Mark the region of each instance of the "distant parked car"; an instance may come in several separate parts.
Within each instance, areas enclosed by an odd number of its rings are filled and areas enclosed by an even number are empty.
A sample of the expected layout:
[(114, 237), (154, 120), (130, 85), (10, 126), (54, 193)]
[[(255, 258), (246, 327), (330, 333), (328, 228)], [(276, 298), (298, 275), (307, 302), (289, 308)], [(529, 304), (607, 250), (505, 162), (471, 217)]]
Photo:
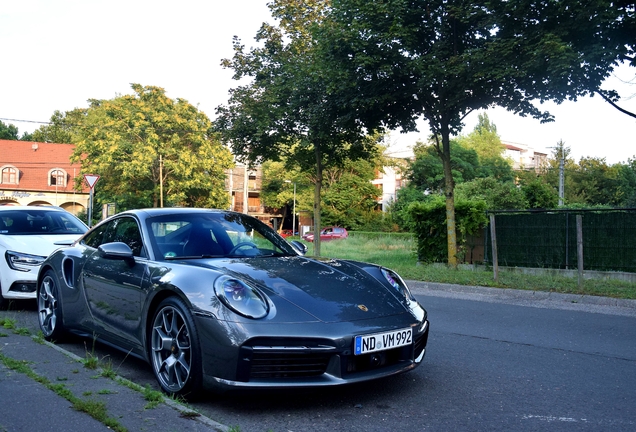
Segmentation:
[(80, 220), (72, 214), (58, 207), (46, 206), (0, 206), (0, 306), (6, 299), (35, 299), (37, 274), (40, 266), (47, 256), (60, 247), (70, 245), (88, 230), (87, 226)]
[(292, 230), (282, 230), (280, 233), (280, 235), (284, 238), (286, 238), (290, 236), (293, 236), (293, 234)]
[[(348, 237), (348, 233), (346, 229), (341, 227), (331, 226), (323, 228), (320, 232), (320, 237), (321, 241), (326, 241), (339, 239), (343, 239)], [(309, 242), (313, 242), (314, 238), (314, 232), (309, 232), (302, 236), (303, 239)]]

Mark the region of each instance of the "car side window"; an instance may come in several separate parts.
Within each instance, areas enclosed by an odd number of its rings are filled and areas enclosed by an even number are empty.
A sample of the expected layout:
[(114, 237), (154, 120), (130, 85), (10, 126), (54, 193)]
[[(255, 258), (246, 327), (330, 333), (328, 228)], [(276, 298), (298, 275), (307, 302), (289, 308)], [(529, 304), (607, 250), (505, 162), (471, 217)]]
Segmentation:
[(137, 223), (133, 218), (127, 217), (121, 217), (110, 222), (105, 238), (105, 242), (121, 242), (126, 244), (131, 248), (133, 255), (138, 257), (143, 256), (143, 246), (141, 234)]
[(140, 257), (145, 256), (141, 234), (137, 223), (133, 218), (127, 217), (123, 217), (112, 220), (98, 227), (81, 242), (93, 248), (97, 248), (103, 244), (113, 242), (122, 242), (127, 244), (133, 252), (133, 255)]
[(108, 228), (109, 224), (103, 224), (96, 228), (82, 240), (82, 243), (88, 246), (96, 249), (102, 244), (106, 242), (104, 240), (104, 236)]

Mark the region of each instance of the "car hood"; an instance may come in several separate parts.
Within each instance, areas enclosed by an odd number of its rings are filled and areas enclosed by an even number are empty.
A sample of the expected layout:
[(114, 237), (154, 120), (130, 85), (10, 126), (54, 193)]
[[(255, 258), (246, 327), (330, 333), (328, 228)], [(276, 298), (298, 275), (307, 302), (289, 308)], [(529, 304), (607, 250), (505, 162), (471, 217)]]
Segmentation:
[(296, 257), (275, 257), (213, 260), (213, 266), (227, 274), (250, 282), (268, 294), (278, 308), (286, 306), (280, 303), (290, 303), (321, 321), (326, 322), (353, 321), (402, 314), (408, 312), (404, 299), (360, 267), (349, 262), (329, 259), (314, 259), (298, 256)]
[(61, 235), (0, 235), (0, 241), (8, 250), (35, 255), (43, 256), (47, 256), (57, 249), (61, 247), (69, 245), (79, 238), (79, 235), (75, 234), (72, 235), (65, 234)]

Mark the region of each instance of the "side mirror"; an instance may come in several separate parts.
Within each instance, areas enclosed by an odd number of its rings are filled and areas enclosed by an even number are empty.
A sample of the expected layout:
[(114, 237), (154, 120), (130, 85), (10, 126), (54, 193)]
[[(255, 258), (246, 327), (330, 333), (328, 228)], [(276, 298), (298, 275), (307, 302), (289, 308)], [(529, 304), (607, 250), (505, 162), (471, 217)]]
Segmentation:
[(113, 243), (108, 243), (98, 246), (98, 252), (101, 257), (107, 259), (117, 259), (122, 260), (133, 259), (133, 252), (130, 247), (126, 244), (122, 242), (111, 242)]
[(301, 255), (305, 255), (308, 249), (306, 245), (303, 243), (297, 240), (293, 240), (292, 242), (291, 240), (291, 244)]

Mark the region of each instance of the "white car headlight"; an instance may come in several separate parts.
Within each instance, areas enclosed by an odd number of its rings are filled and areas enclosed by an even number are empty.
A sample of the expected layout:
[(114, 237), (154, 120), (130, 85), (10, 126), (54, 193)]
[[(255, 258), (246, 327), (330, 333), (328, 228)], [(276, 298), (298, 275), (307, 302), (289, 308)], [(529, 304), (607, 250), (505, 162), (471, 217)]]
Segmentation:
[(29, 272), (38, 269), (46, 257), (42, 256), (34, 255), (27, 254), (14, 251), (5, 251), (5, 257), (9, 267), (15, 270), (25, 272)]
[(266, 316), (269, 311), (269, 307), (264, 295), (244, 282), (238, 279), (225, 276), (218, 277), (214, 284), (215, 293), (222, 303), (237, 314), (250, 318), (258, 319)]

